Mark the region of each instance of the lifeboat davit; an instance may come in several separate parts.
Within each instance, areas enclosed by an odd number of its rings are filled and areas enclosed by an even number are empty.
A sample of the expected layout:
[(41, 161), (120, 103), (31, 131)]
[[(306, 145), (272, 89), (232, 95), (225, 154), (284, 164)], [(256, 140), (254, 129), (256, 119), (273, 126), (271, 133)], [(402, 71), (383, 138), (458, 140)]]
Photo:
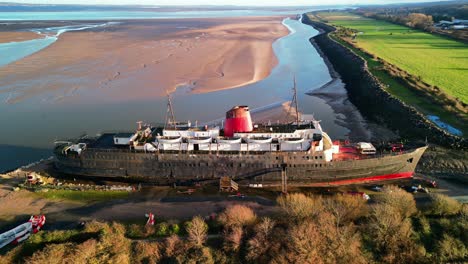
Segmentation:
[(210, 137), (192, 137), (194, 138), (189, 138), (188, 141), (189, 143), (194, 144), (207, 144), (212, 142), (212, 138)]
[(182, 137), (180, 136), (176, 137), (166, 136), (158, 136), (157, 139), (158, 143), (165, 144), (173, 144), (180, 143), (182, 141)]
[(241, 142), (241, 138), (239, 137), (235, 137), (231, 138), (227, 137), (218, 137), (217, 139), (217, 143), (232, 144), (240, 144)]
[(157, 147), (151, 143), (146, 143), (143, 148), (144, 148), (144, 150), (149, 152), (153, 152), (157, 151)]
[(253, 138), (249, 138), (248, 141), (249, 143), (264, 144), (272, 143), (272, 138), (270, 137), (251, 137)]

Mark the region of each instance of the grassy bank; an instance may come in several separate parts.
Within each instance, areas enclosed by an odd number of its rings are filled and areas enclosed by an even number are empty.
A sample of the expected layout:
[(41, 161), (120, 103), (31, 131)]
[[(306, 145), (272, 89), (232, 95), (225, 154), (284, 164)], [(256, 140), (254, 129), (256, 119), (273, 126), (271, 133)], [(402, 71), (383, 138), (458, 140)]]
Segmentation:
[[(336, 41), (352, 50), (366, 61), (370, 72), (386, 85), (386, 90), (404, 102), (414, 107), (424, 114), (439, 116), (445, 122), (462, 131), (465, 136), (468, 132), (467, 115), (463, 111), (452, 107), (453, 102), (442, 98), (446, 91), (441, 88), (429, 85), (422, 76), (415, 77), (414, 73), (404, 70), (405, 65), (420, 67), (430, 60), (436, 59), (440, 56), (453, 57), (467, 52), (468, 48), (455, 50), (455, 54), (450, 54), (451, 48), (444, 49), (432, 49), (433, 53), (429, 49), (425, 49), (423, 44), (417, 44), (411, 49), (396, 51), (396, 46), (400, 39), (409, 38), (401, 43), (411, 43), (424, 42), (432, 43), (432, 37), (437, 40), (450, 41), (436, 36), (420, 32), (406, 34), (403, 29), (407, 32), (409, 28), (360, 17), (346, 13), (317, 13), (318, 17), (311, 15), (313, 20), (320, 19), (324, 22), (340, 27), (346, 27), (329, 36)], [(451, 87), (459, 87), (461, 92), (466, 94), (466, 90), (460, 81), (467, 77), (454, 69), (453, 73), (461, 78), (452, 80)], [(436, 68), (444, 64), (444, 58), (431, 66), (425, 65), (428, 69), (425, 75), (431, 75), (432, 71), (437, 78)], [(396, 66), (388, 62), (386, 57), (406, 57), (407, 61), (399, 62)], [(358, 34), (367, 27), (372, 33), (372, 28), (372, 24), (375, 33)], [(396, 40), (389, 40), (397, 34), (392, 32), (400, 32)], [(349, 35), (353, 34), (357, 32), (357, 36), (354, 40)], [(413, 56), (414, 51), (424, 57)], [(460, 45), (466, 44), (451, 41)], [(398, 54), (393, 56), (391, 51)], [(352, 27), (352, 31), (347, 29)]]
[(35, 193), (35, 195), (45, 199), (60, 200), (65, 200), (79, 202), (87, 203), (92, 202), (98, 202), (117, 199), (123, 199), (128, 198), (130, 192), (124, 191), (85, 191), (63, 190), (50, 190), (46, 192), (39, 192)]
[(353, 40), (355, 45), (381, 58), (390, 63), (395, 65), (413, 75), (419, 77), (423, 81), (431, 85), (436, 86), (448, 94), (459, 99), (466, 104), (468, 103), (468, 94), (466, 88), (468, 77), (466, 73), (468, 69), (468, 47), (466, 44), (434, 35), (419, 31), (406, 27), (382, 21), (362, 17), (347, 13), (319, 13), (318, 15), (334, 25), (353, 29), (357, 31), (356, 37)]

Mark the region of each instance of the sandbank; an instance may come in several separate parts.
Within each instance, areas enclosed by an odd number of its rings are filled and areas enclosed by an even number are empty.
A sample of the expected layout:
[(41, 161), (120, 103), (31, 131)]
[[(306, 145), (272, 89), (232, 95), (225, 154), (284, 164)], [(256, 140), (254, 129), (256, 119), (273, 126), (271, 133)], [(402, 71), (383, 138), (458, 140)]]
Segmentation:
[(26, 41), (36, 39), (44, 37), (34, 32), (0, 32), (0, 44), (2, 43), (17, 42)]
[(47, 96), (55, 101), (92, 100), (109, 100), (113, 102), (154, 98), (179, 89), (188, 93), (203, 93), (238, 87), (258, 81), (268, 76), (277, 61), (273, 51), (272, 44), (275, 40), (288, 34), (288, 29), (281, 24), (283, 17), (250, 17), (244, 18), (162, 20), (126, 21), (106, 27), (89, 30), (68, 32), (61, 35), (58, 41), (43, 50), (3, 67), (0, 76), (2, 82), (0, 93), (8, 94), (7, 103), (14, 103), (37, 96)]

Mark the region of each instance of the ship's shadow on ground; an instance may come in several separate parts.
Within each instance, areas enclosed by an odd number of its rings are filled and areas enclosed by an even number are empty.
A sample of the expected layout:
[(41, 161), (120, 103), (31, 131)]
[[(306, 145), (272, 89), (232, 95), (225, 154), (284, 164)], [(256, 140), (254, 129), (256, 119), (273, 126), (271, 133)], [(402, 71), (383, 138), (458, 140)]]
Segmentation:
[[(46, 229), (55, 230), (62, 230), (79, 227), (80, 222), (84, 221), (88, 221), (92, 219), (109, 221), (114, 220), (134, 221), (140, 219), (143, 224), (145, 220), (145, 213), (151, 212), (156, 213), (157, 218), (170, 219), (173, 217), (164, 217), (167, 212), (163, 212), (164, 208), (174, 208), (176, 210), (182, 211), (184, 207), (191, 206), (202, 208), (199, 214), (204, 216), (207, 212), (216, 213), (220, 213), (228, 204), (243, 203), (256, 204), (260, 207), (274, 207), (276, 202), (260, 196), (221, 196), (217, 195), (191, 196), (173, 196), (159, 198), (157, 193), (153, 194), (136, 192), (130, 193), (128, 198), (87, 204), (86, 205), (49, 213), (44, 210), (50, 221)], [(128, 212), (127, 208), (135, 208)], [(57, 221), (53, 221), (56, 218), (62, 219)], [(57, 218), (53, 215), (61, 215)], [(191, 218), (187, 216), (181, 219)], [(104, 212), (109, 212), (109, 214), (103, 213)]]

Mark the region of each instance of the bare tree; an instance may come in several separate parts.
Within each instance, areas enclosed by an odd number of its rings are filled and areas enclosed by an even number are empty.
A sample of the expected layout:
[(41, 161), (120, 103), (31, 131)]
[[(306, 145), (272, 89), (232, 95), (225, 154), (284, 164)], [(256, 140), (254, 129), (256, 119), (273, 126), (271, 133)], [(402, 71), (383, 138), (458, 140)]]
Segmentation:
[(200, 216), (195, 216), (191, 221), (187, 223), (186, 228), (188, 235), (188, 240), (196, 246), (201, 247), (205, 242), (207, 238), (208, 225), (205, 223), (204, 219)]
[(270, 240), (271, 233), (274, 227), (275, 223), (274, 221), (267, 217), (264, 217), (254, 228), (254, 235), (248, 242), (248, 248), (247, 259), (251, 260), (255, 260), (259, 258), (265, 254), (269, 250), (271, 243), (271, 238)]

